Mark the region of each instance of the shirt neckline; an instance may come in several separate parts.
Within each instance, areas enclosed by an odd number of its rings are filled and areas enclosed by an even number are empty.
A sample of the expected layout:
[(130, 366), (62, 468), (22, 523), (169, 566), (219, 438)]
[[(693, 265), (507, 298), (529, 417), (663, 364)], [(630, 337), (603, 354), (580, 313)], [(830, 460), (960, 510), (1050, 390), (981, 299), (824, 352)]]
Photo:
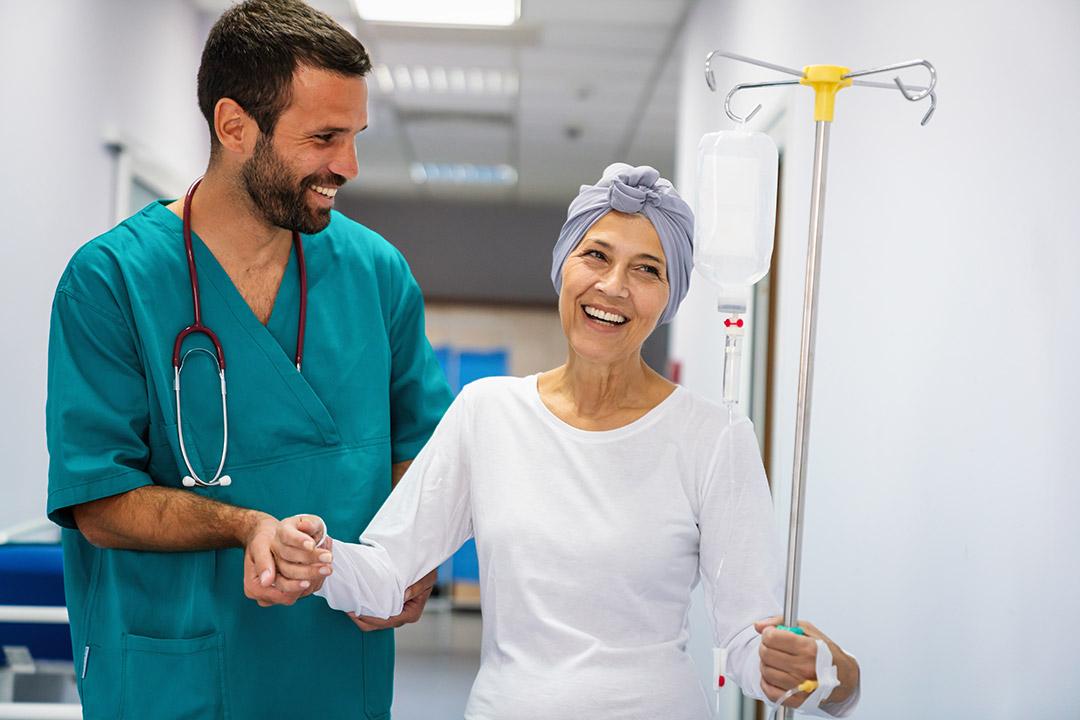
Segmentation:
[(560, 432), (584, 441), (593, 442), (603, 442), (621, 439), (641, 431), (657, 423), (686, 391), (681, 385), (676, 385), (674, 390), (663, 400), (639, 418), (625, 425), (608, 430), (585, 430), (569, 424), (553, 413), (542, 400), (538, 387), (539, 373), (522, 378), (527, 386), (528, 397), (536, 412), (550, 425)]

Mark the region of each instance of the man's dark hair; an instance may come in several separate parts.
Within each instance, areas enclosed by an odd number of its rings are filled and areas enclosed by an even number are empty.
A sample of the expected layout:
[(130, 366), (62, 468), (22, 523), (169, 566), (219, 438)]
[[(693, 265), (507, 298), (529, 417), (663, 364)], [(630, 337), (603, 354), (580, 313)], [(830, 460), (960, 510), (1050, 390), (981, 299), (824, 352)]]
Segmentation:
[(346, 76), (363, 76), (371, 70), (371, 61), (363, 45), (330, 17), (298, 0), (247, 0), (227, 10), (211, 29), (203, 51), (197, 81), (199, 106), (210, 127), (211, 155), (215, 155), (219, 145), (214, 126), (214, 109), (219, 100), (226, 97), (236, 101), (255, 121), (263, 134), (271, 136), (280, 115), (291, 101), (291, 78), (300, 65), (332, 71)]

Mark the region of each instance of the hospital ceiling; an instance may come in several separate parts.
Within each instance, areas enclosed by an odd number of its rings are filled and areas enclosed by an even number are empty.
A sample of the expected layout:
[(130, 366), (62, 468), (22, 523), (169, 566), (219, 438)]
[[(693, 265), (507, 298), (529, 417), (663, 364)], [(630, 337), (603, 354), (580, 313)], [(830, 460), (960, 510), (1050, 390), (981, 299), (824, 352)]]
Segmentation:
[[(356, 32), (370, 52), (377, 71), (370, 78), (369, 128), (357, 141), (361, 175), (342, 192), (410, 197), (444, 197), (532, 202), (565, 202), (581, 183), (595, 181), (608, 163), (618, 161), (654, 165), (666, 176), (673, 174), (679, 63), (676, 40), (692, 0), (521, 0), (521, 19), (511, 28), (487, 29), (436, 28), (365, 22), (354, 14), (350, 0), (308, 0)], [(212, 20), (232, 3), (228, 0), (192, 0)], [(439, 182), (465, 172), (470, 182)], [(490, 174), (508, 184), (475, 182)]]

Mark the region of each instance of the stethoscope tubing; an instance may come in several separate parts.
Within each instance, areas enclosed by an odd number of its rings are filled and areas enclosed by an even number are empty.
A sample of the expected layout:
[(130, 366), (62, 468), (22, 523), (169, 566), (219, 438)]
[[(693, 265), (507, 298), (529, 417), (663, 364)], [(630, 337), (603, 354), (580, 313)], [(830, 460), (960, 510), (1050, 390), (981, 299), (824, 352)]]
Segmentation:
[(213, 478), (208, 481), (202, 480), (195, 471), (189, 459), (183, 434), (180, 395), (180, 374), (188, 356), (194, 352), (203, 352), (215, 359), (213, 354), (202, 348), (192, 348), (183, 355), (180, 367), (174, 370), (174, 389), (176, 408), (177, 430), (181, 454), (188, 472), (182, 483), (187, 487), (199, 486), (203, 487), (226, 486), (231, 484), (231, 479), (222, 473), (227, 454), (228, 440), (227, 393), (224, 369), (219, 367), (219, 377), (222, 409), (223, 435), (222, 449), (218, 466)]
[[(172, 361), (174, 369), (174, 388), (179, 448), (188, 473), (182, 480), (185, 487), (215, 487), (231, 485), (231, 478), (223, 473), (228, 446), (227, 388), (225, 376), (225, 356), (222, 344), (216, 334), (202, 322), (200, 289), (193, 248), (191, 215), (193, 197), (203, 178), (194, 181), (187, 191), (182, 213), (185, 250), (192, 293), (194, 319), (192, 324), (180, 331), (174, 342)], [(218, 466), (213, 478), (207, 481), (200, 478), (190, 461), (184, 436), (181, 407), (180, 378), (187, 357), (194, 352), (203, 352), (211, 356), (217, 366), (222, 404), (223, 444)], [(300, 233), (294, 230), (292, 236), (297, 258), (300, 286), (300, 302), (295, 361), (296, 371), (301, 372), (306, 330), (307, 291), (308, 291), (306, 265)], [(201, 348), (192, 348), (181, 355), (183, 341), (192, 334), (203, 334), (214, 344), (214, 352)]]

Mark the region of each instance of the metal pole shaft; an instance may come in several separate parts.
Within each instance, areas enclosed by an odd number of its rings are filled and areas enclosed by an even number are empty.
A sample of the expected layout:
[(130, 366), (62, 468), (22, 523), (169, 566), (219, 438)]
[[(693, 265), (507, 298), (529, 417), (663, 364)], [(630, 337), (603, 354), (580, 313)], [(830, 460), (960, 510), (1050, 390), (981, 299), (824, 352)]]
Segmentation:
[[(793, 627), (797, 621), (804, 507), (805, 503), (805, 479), (808, 455), (812, 387), (821, 246), (824, 217), (824, 207), (830, 122), (817, 121), (816, 131), (808, 249), (804, 295), (794, 457), (784, 603), (784, 624)], [(778, 715), (781, 720), (790, 720), (793, 711), (784, 707)]]

